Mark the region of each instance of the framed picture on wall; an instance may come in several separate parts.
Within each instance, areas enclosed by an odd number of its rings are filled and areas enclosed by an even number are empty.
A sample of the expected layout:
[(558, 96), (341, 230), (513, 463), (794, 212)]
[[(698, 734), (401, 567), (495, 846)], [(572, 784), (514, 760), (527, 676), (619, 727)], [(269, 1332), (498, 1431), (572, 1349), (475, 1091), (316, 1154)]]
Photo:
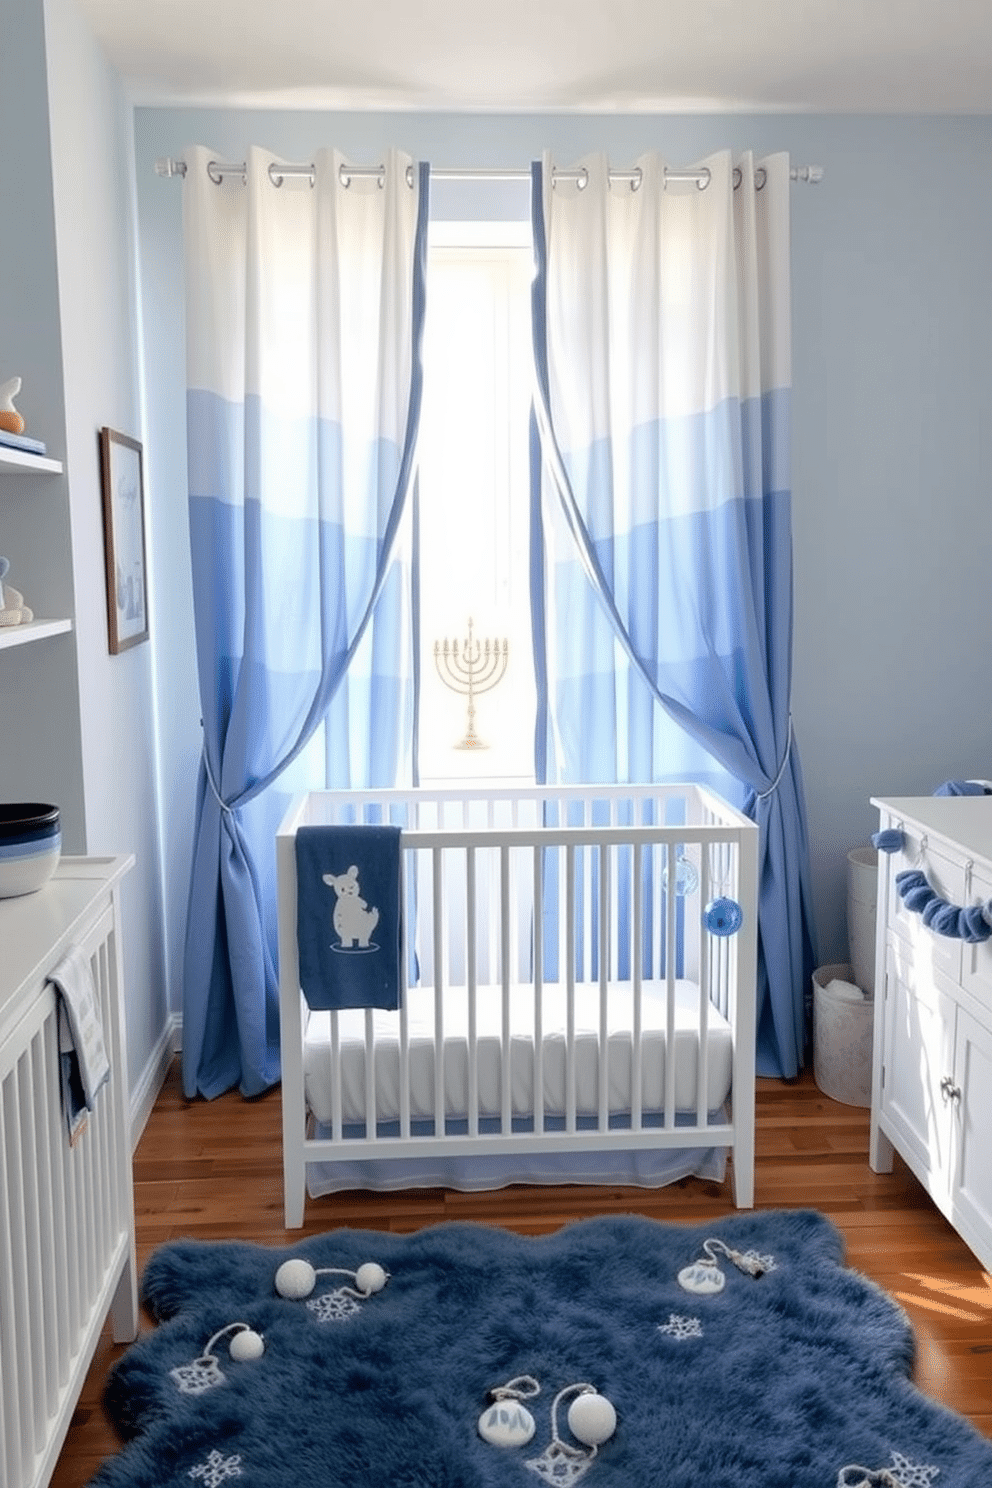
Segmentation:
[(104, 529), (109, 648), (111, 654), (117, 654), (149, 638), (142, 447), (135, 439), (104, 426), (100, 431), (101, 475)]

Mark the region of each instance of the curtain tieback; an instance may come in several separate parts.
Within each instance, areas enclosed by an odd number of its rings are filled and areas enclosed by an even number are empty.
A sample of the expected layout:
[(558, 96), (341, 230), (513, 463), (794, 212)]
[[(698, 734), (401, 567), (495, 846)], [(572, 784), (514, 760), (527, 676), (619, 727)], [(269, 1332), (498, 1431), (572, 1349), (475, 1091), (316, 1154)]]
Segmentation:
[(220, 793), (214, 778), (205, 741), (202, 748), (202, 755), (207, 779), (212, 792), (222, 812), (232, 816), (234, 808), (224, 800)]
[(793, 724), (791, 711), (788, 720), (788, 729), (787, 740), (782, 760), (774, 780), (766, 791), (754, 794), (756, 801), (767, 799), (775, 792), (783, 776), (789, 761), (793, 740)]

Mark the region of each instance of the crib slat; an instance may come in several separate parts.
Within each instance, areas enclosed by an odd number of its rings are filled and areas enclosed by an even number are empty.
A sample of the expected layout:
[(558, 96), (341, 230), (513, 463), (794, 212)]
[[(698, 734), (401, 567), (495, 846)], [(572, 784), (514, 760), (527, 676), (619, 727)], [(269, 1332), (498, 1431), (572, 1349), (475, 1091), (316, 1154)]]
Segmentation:
[(479, 1124), (479, 1060), (477, 1026), (478, 971), (477, 964), (477, 898), (476, 847), (470, 844), (466, 849), (466, 982), (468, 1033), (468, 1127), (470, 1136), (478, 1136)]
[[(45, 1374), (43, 1408), (48, 1417), (55, 1413), (58, 1395), (58, 1348), (55, 1288), (56, 1273), (54, 1235), (54, 1197), (47, 1132), (47, 1098), (45, 1030), (44, 1024), (31, 1041), (31, 1074), (33, 1095), (30, 1127), (35, 1133), (37, 1157), (34, 1175), (38, 1221), (39, 1256), (38, 1263), (40, 1276), (39, 1299), (42, 1316), (40, 1336), (44, 1339), (42, 1354)], [(43, 1281), (50, 1278), (48, 1286)]]
[(675, 1126), (675, 1006), (676, 958), (676, 932), (675, 928), (677, 895), (675, 891), (677, 854), (675, 841), (668, 840), (665, 851), (667, 866), (666, 919), (666, 954), (665, 958), (666, 1012), (665, 1080), (664, 1099), (664, 1124), (667, 1129)]
[(78, 1225), (83, 1259), (82, 1280), (84, 1289), (82, 1299), (84, 1319), (88, 1313), (89, 1298), (94, 1294), (96, 1283), (95, 1277), (97, 1261), (95, 1246), (92, 1186), (93, 1178), (91, 1157), (92, 1145), (88, 1119), (72, 1149), (70, 1160), (76, 1171), (76, 1190)]
[[(623, 876), (629, 881), (629, 871), (625, 872), (622, 865), (626, 850), (617, 847), (615, 855), (615, 870), (612, 876), (612, 887), (610, 907), (611, 924), (609, 976), (614, 981), (620, 980), (621, 964), (619, 936), (621, 923), (621, 888)], [(621, 802), (615, 802), (612, 816), (615, 825), (630, 824), (634, 820), (633, 803), (625, 799)], [(621, 822), (621, 816), (628, 820)], [(621, 804), (624, 809), (620, 811)]]
[[(702, 915), (698, 919), (700, 927), (699, 970), (700, 1041), (701, 1047), (697, 1070), (697, 1103), (696, 1108), (697, 1124), (704, 1125), (708, 1116), (706, 1095), (708, 1082), (708, 1009), (711, 1003), (712, 991), (712, 937), (702, 929)], [(709, 870), (710, 854), (708, 849), (701, 853), (699, 895), (700, 906), (705, 906), (710, 900), (710, 874)]]
[[(6, 1319), (13, 1318), (13, 1327), (7, 1326), (2, 1331), (18, 1348), (17, 1357), (5, 1358), (5, 1376), (12, 1380), (10, 1436), (15, 1439), (13, 1458), (15, 1465), (30, 1461), (34, 1452), (31, 1394), (28, 1382), (35, 1377), (34, 1358), (36, 1343), (28, 1328), (27, 1305), (28, 1265), (24, 1230), (20, 1220), (24, 1210), (24, 1149), (20, 1116), (21, 1060), (17, 1061), (4, 1084), (5, 1162), (6, 1215), (11, 1271), (5, 1310)], [(11, 1481), (20, 1481), (16, 1474)]]
[(512, 1128), (511, 1097), (510, 969), (511, 963), (510, 940), (510, 848), (504, 844), (500, 849), (499, 859), (500, 913), (500, 973), (502, 1004), (501, 1041), (501, 1129), (504, 1134), (509, 1134)]
[(341, 1141), (343, 1134), (342, 1103), (342, 1069), (339, 1015), (337, 1009), (331, 1009), (329, 1014), (330, 1030), (330, 1063), (332, 1086), (332, 1133), (335, 1141)]
[[(92, 1130), (89, 1146), (89, 1162), (92, 1175), (92, 1191), (91, 1202), (95, 1255), (95, 1290), (102, 1284), (104, 1263), (110, 1249), (114, 1225), (114, 1205), (110, 1187), (110, 1174), (105, 1158), (109, 1136), (107, 1120), (110, 1101), (102, 1099), (104, 1094), (109, 1094), (114, 1078), (112, 1073), (88, 1120)], [(104, 968), (101, 964), (99, 947), (90, 958), (90, 968), (103, 1027), (108, 1028), (103, 994), (105, 989)]]
[[(583, 904), (582, 919), (584, 947), (578, 971), (579, 980), (591, 980), (593, 975), (592, 949), (593, 945), (593, 911), (592, 850), (589, 846), (578, 849), (582, 887), (582, 898)], [(583, 812), (584, 825), (588, 829), (592, 824), (592, 801), (588, 800), (584, 803)]]
[(635, 1131), (642, 1130), (642, 1092), (643, 1070), (642, 1026), (643, 970), (643, 941), (642, 918), (644, 894), (643, 871), (644, 858), (652, 852), (649, 844), (643, 849), (635, 848), (633, 856), (632, 917), (632, 967), (631, 1128)]
[(376, 1141), (378, 1137), (376, 1114), (376, 1105), (375, 1044), (372, 1008), (365, 1008), (364, 1013), (365, 1116), (365, 1131), (367, 1140)]
[[(575, 926), (564, 909), (565, 895), (565, 859), (563, 850), (559, 847), (554, 853), (556, 884), (555, 900), (556, 904), (558, 940), (557, 975), (559, 982), (563, 983), (566, 978), (570, 940), (574, 947)], [(564, 811), (558, 811), (556, 825), (561, 824), (561, 819), (564, 815)]]
[(653, 909), (651, 918), (652, 932), (652, 958), (649, 967), (649, 977), (664, 977), (668, 950), (664, 935), (665, 917), (664, 912), (665, 898), (663, 890), (663, 878), (662, 869), (666, 848), (663, 840), (651, 850)]
[[(105, 1227), (102, 1253), (104, 1257), (109, 1255), (122, 1228), (122, 1211), (118, 1180), (121, 1169), (118, 1154), (116, 1124), (113, 1117), (117, 1104), (116, 1099), (112, 1097), (98, 1102), (96, 1108), (101, 1136), (98, 1146), (102, 1176)], [(94, 975), (104, 1029), (110, 1029), (114, 1015), (114, 986), (110, 963), (111, 944), (109, 939), (100, 943), (92, 959)], [(116, 1068), (111, 1067), (108, 1095), (117, 1083), (119, 1077)]]
[[(496, 970), (500, 920), (499, 881), (495, 872), (492, 854), (486, 854), (486, 870), (488, 878), (488, 900), (489, 910), (487, 919), (488, 937), (488, 957), (486, 969), (487, 982), (492, 985), (496, 985), (497, 975)], [(491, 797), (487, 803), (486, 821), (491, 833), (495, 825), (495, 800)]]
[(615, 875), (610, 873), (611, 851), (604, 843), (599, 850), (599, 989), (599, 1046), (598, 1051), (599, 1071), (598, 1130), (608, 1130), (609, 1054), (608, 999), (609, 973), (612, 960), (610, 934), (610, 904)]
[[(576, 940), (574, 932), (568, 935), (565, 975), (566, 987), (566, 1130), (571, 1133), (576, 1130), (575, 1018)], [(566, 904), (565, 917), (569, 926), (574, 928), (576, 907), (575, 864), (576, 849), (569, 843), (565, 851), (566, 885)]]
[[(25, 1269), (23, 1279), (26, 1296), (29, 1336), (34, 1344), (30, 1353), (31, 1397), (33, 1404), (33, 1451), (38, 1453), (44, 1444), (47, 1392), (44, 1315), (42, 1295), (44, 1280), (37, 1172), (36, 1164), (29, 1160), (22, 1167), (22, 1225), (24, 1236)], [(19, 1117), (23, 1142), (30, 1142), (34, 1127), (36, 1096), (32, 1053), (37, 1034), (22, 1056), (19, 1086)]]
[(533, 1102), (533, 1123), (535, 1133), (543, 1133), (545, 1124), (543, 1004), (544, 986), (544, 898), (543, 849), (536, 844), (533, 850), (533, 987), (534, 1009)]
[[(43, 1124), (39, 1132), (39, 1143), (52, 1191), (51, 1234), (54, 1285), (52, 1301), (56, 1331), (55, 1356), (58, 1361), (57, 1385), (60, 1390), (67, 1384), (69, 1357), (69, 1251), (65, 1197), (62, 1168), (62, 1154), (66, 1141), (66, 1131), (54, 1075), (50, 1075), (46, 1097), (42, 1102)], [(43, 1025), (43, 1060), (48, 1071), (58, 1071), (57, 1019), (54, 1004)]]
[(444, 905), (443, 850), (436, 846), (432, 851), (433, 920), (434, 946), (434, 1130), (436, 1136), (443, 1137), (445, 1133), (444, 1084), (444, 1024), (443, 1007), (444, 985), (444, 943), (443, 939)]
[(84, 1268), (82, 1252), (76, 1240), (79, 1230), (77, 1191), (77, 1168), (73, 1158), (73, 1151), (67, 1139), (60, 1144), (60, 1156), (66, 1216), (66, 1232), (68, 1240), (68, 1332), (70, 1353), (75, 1353), (78, 1346), (82, 1327), (81, 1301), (84, 1289)]
[[(400, 985), (401, 989), (399, 1015), (399, 1130), (401, 1139), (409, 1140), (411, 1134), (410, 1121), (410, 1058), (409, 1035), (409, 974), (415, 950), (415, 927), (412, 914), (404, 913), (402, 917)], [(416, 904), (416, 852), (407, 850), (402, 853), (402, 880), (405, 904)]]
[[(0, 1169), (0, 1316), (7, 1320), (15, 1319), (16, 1280), (14, 1270), (14, 1226), (12, 1222), (13, 1184), (17, 1172), (14, 1136), (8, 1116), (7, 1085), (16, 1078), (12, 1070), (0, 1083), (0, 1153), (3, 1159)], [(0, 1463), (4, 1468), (3, 1482), (14, 1484), (22, 1481), (20, 1468), (21, 1450), (19, 1387), (20, 1375), (16, 1349), (18, 1335), (16, 1323), (0, 1327)]]

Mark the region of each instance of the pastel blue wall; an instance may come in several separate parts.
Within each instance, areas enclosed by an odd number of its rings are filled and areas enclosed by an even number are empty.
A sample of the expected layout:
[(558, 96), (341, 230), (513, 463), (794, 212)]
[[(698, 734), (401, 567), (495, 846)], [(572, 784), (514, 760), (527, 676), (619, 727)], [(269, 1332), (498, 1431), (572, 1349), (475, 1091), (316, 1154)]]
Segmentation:
[(49, 108), (65, 414), (65, 460), (70, 510), (78, 700), (87, 853), (98, 855), (132, 852), (135, 860), (121, 891), (127, 1004), (128, 1061), (135, 1126), (146, 1116), (171, 1051), (160, 851), (155, 713), (155, 652), (160, 640), (160, 613), (154, 583), (148, 587), (151, 641), (112, 657), (109, 653), (98, 429), (105, 425), (142, 440), (132, 136), (133, 113), (123, 87), (73, 0), (45, 0)]
[[(846, 853), (866, 841), (876, 819), (868, 800), (872, 794), (929, 794), (943, 779), (992, 775), (992, 708), (989, 703), (990, 449), (992, 310), (992, 120), (963, 118), (659, 116), (303, 113), (138, 109), (135, 139), (151, 471), (159, 593), (169, 590), (172, 651), (162, 662), (160, 708), (163, 754), (173, 765), (172, 818), (165, 824), (174, 925), (181, 922), (188, 862), (192, 785), (199, 742), (186, 533), (181, 264), (181, 185), (155, 176), (154, 161), (203, 142), (225, 160), (240, 160), (249, 144), (262, 144), (289, 160), (307, 160), (318, 145), (335, 144), (356, 162), (375, 163), (390, 144), (439, 165), (525, 165), (547, 146), (563, 164), (602, 148), (618, 166), (655, 147), (674, 165), (689, 165), (716, 148), (787, 149), (795, 164), (818, 163), (825, 172), (822, 184), (793, 188), (795, 636), (794, 716), (806, 779), (821, 962), (846, 960)], [(441, 215), (484, 214), (487, 188), (505, 212), (526, 216), (526, 189), (437, 186), (434, 204)]]

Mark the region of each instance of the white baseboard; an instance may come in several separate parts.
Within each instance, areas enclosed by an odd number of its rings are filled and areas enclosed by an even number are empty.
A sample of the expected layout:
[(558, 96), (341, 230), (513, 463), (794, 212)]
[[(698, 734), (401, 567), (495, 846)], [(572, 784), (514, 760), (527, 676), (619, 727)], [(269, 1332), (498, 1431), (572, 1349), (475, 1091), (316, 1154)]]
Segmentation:
[(136, 1148), (158, 1096), (164, 1084), (173, 1056), (181, 1047), (182, 1018), (180, 1013), (172, 1013), (169, 1018), (148, 1060), (131, 1097), (130, 1125), (132, 1154)]

